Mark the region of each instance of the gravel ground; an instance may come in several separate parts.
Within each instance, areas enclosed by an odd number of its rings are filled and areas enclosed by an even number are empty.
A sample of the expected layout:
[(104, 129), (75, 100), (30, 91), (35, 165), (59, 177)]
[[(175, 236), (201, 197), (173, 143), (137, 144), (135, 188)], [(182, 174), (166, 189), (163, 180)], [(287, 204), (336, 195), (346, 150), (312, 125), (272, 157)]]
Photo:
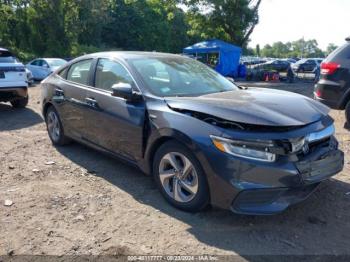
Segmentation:
[[(330, 112), (336, 121), (337, 136), (346, 155), (346, 166), (343, 172), (321, 185), (315, 194), (304, 202), (292, 207), (281, 215), (258, 217), (239, 216), (226, 211), (212, 209), (196, 214), (184, 213), (169, 206), (162, 198), (151, 178), (144, 175), (138, 170), (119, 161), (103, 155), (93, 150), (75, 143), (66, 147), (56, 148), (51, 145), (40, 112), (40, 88), (37, 86), (30, 89), (30, 103), (27, 109), (14, 110), (7, 104), (0, 104), (0, 247), (0, 255), (12, 254), (41, 255), (72, 255), (89, 254), (150, 255), (169, 254), (194, 255), (211, 254), (216, 255), (235, 254), (244, 258), (250, 255), (288, 254), (295, 255), (350, 254), (350, 191), (349, 166), (350, 134), (344, 125), (344, 117), (342, 112)], [(312, 84), (286, 84), (248, 83), (249, 86), (259, 85), (293, 91), (308, 95), (312, 95)]]

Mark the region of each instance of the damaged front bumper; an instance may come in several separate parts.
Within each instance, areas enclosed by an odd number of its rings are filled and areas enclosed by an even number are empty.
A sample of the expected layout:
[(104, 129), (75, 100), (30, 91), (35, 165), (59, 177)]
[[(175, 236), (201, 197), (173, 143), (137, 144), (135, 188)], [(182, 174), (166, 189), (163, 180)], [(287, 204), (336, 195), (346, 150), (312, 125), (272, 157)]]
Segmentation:
[(309, 197), (316, 189), (320, 183), (338, 173), (343, 169), (344, 161), (344, 154), (339, 150), (335, 149), (323, 155), (319, 158), (315, 156), (305, 160), (295, 163), (295, 166), (298, 171), (298, 176), (301, 182), (297, 185), (288, 187), (274, 188), (265, 188), (242, 190), (233, 201), (231, 206), (231, 210), (236, 213), (243, 214), (274, 214), (282, 211), (292, 205), (302, 201)]
[[(338, 143), (334, 136), (319, 140), (315, 141), (309, 144), (308, 152), (302, 150), (294, 153), (279, 156), (275, 162), (267, 163), (234, 157), (212, 149), (206, 149), (205, 156), (208, 157), (203, 165), (207, 173), (210, 186), (211, 200), (212, 204), (221, 208), (229, 209), (238, 214), (261, 215), (275, 214), (283, 211), (291, 205), (295, 204), (304, 200), (315, 191), (318, 185), (323, 181), (333, 176), (341, 171), (344, 165), (344, 153), (338, 149)], [(210, 161), (210, 159), (215, 159), (215, 161)]]

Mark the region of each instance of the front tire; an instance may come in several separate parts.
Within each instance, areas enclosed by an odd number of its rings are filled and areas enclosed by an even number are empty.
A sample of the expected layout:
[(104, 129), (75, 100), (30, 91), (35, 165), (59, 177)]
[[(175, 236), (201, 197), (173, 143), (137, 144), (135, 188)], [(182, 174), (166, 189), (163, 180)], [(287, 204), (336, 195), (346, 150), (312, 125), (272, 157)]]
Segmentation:
[(27, 96), (25, 97), (24, 97), (13, 100), (10, 102), (13, 107), (16, 108), (24, 108), (28, 105), (29, 97)]
[(349, 125), (350, 123), (350, 101), (349, 101), (346, 106), (345, 111), (346, 120)]
[(54, 145), (62, 146), (68, 144), (71, 140), (65, 136), (64, 133), (63, 127), (59, 116), (58, 113), (53, 106), (50, 106), (47, 110), (45, 117), (46, 125), (47, 125), (47, 129), (50, 139)]
[(153, 163), (153, 174), (158, 187), (165, 199), (172, 205), (179, 209), (190, 212), (196, 212), (202, 210), (209, 204), (209, 190), (205, 174), (200, 164), (194, 155), (184, 146), (173, 141), (170, 141), (163, 144), (158, 150), (155, 155)]

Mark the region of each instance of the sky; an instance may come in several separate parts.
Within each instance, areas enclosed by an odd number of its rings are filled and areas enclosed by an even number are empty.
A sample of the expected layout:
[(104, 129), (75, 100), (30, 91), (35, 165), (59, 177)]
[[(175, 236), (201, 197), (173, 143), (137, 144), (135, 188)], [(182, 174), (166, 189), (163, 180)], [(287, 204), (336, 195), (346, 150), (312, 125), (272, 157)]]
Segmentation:
[(306, 40), (313, 39), (317, 40), (320, 48), (325, 50), (330, 42), (339, 45), (344, 43), (346, 37), (350, 36), (350, 0), (262, 0), (259, 12), (259, 23), (250, 37), (251, 41), (249, 46), (255, 48), (256, 44), (260, 44), (261, 49), (266, 44), (271, 44), (278, 41), (286, 42), (300, 39), (304, 37)]

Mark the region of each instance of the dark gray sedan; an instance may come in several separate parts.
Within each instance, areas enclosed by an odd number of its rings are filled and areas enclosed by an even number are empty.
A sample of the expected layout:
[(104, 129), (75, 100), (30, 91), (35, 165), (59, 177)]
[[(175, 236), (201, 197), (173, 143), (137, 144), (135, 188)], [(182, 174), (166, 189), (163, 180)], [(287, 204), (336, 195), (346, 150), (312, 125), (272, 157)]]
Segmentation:
[(329, 108), (302, 95), (265, 89), (239, 87), (200, 62), (181, 56), (168, 54), (133, 52), (107, 52), (88, 55), (73, 60), (44, 80), (42, 84), (43, 114), (46, 120), (49, 135), (54, 145), (60, 146), (74, 140), (82, 143), (138, 166), (144, 172), (153, 175), (162, 195), (175, 207), (188, 211), (198, 211), (210, 204), (242, 214), (272, 214), (283, 211), (289, 206), (305, 199), (316, 189), (319, 184), (342, 170), (344, 157), (334, 136), (333, 120), (328, 114)]

